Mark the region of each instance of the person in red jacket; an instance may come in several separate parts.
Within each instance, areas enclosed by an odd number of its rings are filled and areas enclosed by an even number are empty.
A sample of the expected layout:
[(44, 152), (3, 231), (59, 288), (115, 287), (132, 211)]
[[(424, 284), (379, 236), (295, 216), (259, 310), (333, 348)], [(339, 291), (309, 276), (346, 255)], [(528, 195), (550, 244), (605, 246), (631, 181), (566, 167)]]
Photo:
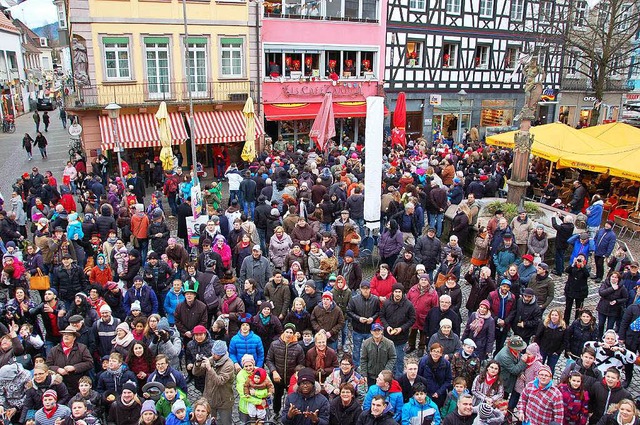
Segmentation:
[(392, 292), (393, 285), (397, 282), (394, 276), (390, 272), (390, 266), (384, 263), (380, 265), (378, 273), (371, 279), (371, 293), (379, 297), (381, 303), (382, 303), (389, 298)]
[[(407, 298), (414, 306), (416, 314), (416, 320), (409, 333), (409, 339), (405, 353), (410, 353), (415, 350), (417, 344), (420, 353), (423, 353), (428, 339), (432, 335), (427, 335), (422, 331), (425, 327), (425, 320), (431, 308), (438, 307), (439, 301), (437, 292), (431, 285), (428, 274), (424, 273), (419, 276), (419, 280), (417, 284), (410, 288), (407, 294)], [(420, 335), (417, 339), (418, 330), (420, 330)]]
[(512, 294), (510, 290), (512, 282), (506, 278), (501, 281), (499, 288), (489, 293), (488, 300), (490, 304), (490, 312), (495, 322), (496, 330), (495, 328), (496, 351), (493, 356), (504, 346), (510, 327), (508, 318), (515, 306), (516, 298), (514, 294)]

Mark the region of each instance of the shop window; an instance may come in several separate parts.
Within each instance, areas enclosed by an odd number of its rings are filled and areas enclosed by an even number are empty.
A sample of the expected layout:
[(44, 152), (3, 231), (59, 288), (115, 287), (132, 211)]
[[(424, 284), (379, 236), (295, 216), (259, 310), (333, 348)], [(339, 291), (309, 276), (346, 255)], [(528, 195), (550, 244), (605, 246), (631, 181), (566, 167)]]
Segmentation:
[(423, 43), (410, 41), (406, 43), (405, 53), (405, 65), (409, 67), (420, 67), (422, 59)]
[(266, 67), (265, 65), (266, 76), (274, 78), (278, 78), (282, 76), (282, 53), (265, 53), (265, 59)]
[(320, 55), (316, 54), (304, 53), (304, 75), (309, 76), (320, 77), (319, 69)]
[(342, 77), (354, 77), (358, 75), (356, 71), (357, 57), (357, 52), (345, 51), (343, 54), (343, 68)]
[(331, 79), (336, 80), (341, 74), (342, 65), (341, 60), (341, 51), (325, 51), (326, 62), (326, 71), (325, 75)]
[(514, 47), (509, 47), (511, 48), (507, 48), (507, 50), (505, 54), (505, 59), (504, 61), (505, 69), (515, 69), (515, 68), (517, 64), (519, 52), (519, 49)]
[(370, 76), (372, 77), (376, 75), (374, 70), (375, 64), (374, 52), (361, 52), (361, 68), (360, 75), (365, 77)]
[(285, 53), (285, 76), (295, 78), (299, 78), (302, 74), (302, 53)]
[(458, 45), (453, 43), (443, 43), (443, 49), (442, 64), (443, 68), (456, 68), (458, 63), (457, 58), (458, 60)]
[(498, 127), (509, 126), (513, 123), (514, 109), (514, 100), (482, 100), (482, 106), (480, 122), (480, 126), (485, 127)]
[(476, 47), (474, 61), (476, 69), (488, 69), (489, 65), (490, 51), (490, 47), (488, 46), (480, 45)]

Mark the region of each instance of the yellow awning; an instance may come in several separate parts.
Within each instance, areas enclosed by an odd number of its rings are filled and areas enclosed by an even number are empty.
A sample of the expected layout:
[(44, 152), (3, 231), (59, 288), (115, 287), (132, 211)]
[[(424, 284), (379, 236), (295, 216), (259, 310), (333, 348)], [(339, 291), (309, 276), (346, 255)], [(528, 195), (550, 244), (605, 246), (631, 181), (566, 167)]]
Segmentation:
[[(560, 123), (554, 123), (532, 127), (529, 132), (534, 135), (534, 142), (532, 146), (532, 152), (534, 155), (553, 162), (557, 162), (563, 158), (579, 155), (583, 152), (599, 151), (611, 147), (606, 141), (601, 140), (581, 131)], [(509, 148), (514, 148), (514, 137), (517, 131), (513, 131), (487, 137), (487, 144)]]

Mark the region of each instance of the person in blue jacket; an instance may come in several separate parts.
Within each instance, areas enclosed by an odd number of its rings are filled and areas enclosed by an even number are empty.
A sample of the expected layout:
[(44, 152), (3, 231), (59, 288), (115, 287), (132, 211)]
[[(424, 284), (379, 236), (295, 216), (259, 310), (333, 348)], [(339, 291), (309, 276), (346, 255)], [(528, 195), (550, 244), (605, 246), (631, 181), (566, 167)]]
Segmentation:
[(229, 357), (233, 362), (237, 373), (242, 369), (241, 362), (244, 355), (248, 354), (252, 355), (255, 360), (257, 367), (263, 367), (264, 359), (264, 349), (261, 338), (251, 330), (251, 324), (252, 318), (251, 314), (244, 313), (237, 316), (241, 324), (239, 332), (231, 338), (229, 348)]
[(439, 425), (441, 422), (441, 417), (438, 407), (429, 397), (426, 393), (426, 386), (420, 382), (416, 382), (413, 386), (414, 395), (404, 406), (402, 410), (402, 425), (423, 425), (425, 418), (432, 425)]
[(601, 199), (600, 195), (595, 194), (592, 199), (591, 205), (587, 208), (585, 212), (587, 216), (586, 224), (590, 237), (594, 237), (599, 229), (602, 221), (604, 203)]
[(612, 253), (616, 243), (616, 237), (615, 233), (612, 229), (614, 221), (608, 220), (602, 229), (598, 230), (593, 240), (595, 248), (594, 252), (595, 272), (596, 282), (600, 283), (604, 276), (604, 264), (605, 258), (609, 257)]
[(402, 389), (399, 383), (393, 377), (393, 373), (389, 370), (382, 370), (378, 375), (376, 379), (376, 383), (370, 387), (365, 397), (363, 405), (363, 410), (366, 411), (370, 409), (373, 398), (377, 395), (383, 396), (394, 416), (396, 422), (401, 423), (403, 403)]
[(424, 356), (420, 361), (418, 374), (427, 380), (427, 392), (439, 408), (443, 406), (447, 396), (448, 392), (452, 387), (452, 373), (450, 364), (448, 360), (443, 357), (443, 347), (438, 343), (434, 343), (429, 348), (429, 353)]
[(179, 304), (185, 301), (185, 298), (182, 286), (182, 281), (179, 279), (174, 279), (173, 282), (172, 289), (169, 291), (167, 293), (164, 300), (164, 311), (170, 325), (173, 326), (175, 325), (175, 318), (174, 314), (176, 309)]
[(584, 254), (587, 264), (591, 253), (595, 251), (595, 244), (593, 240), (589, 236), (589, 232), (583, 232), (579, 234), (575, 234), (568, 239), (567, 242), (568, 245), (573, 247), (572, 252), (570, 258), (569, 264), (573, 264), (574, 259), (580, 254)]
[(139, 300), (143, 314), (148, 317), (152, 314), (158, 314), (158, 300), (156, 294), (150, 287), (146, 285), (141, 274), (133, 278), (133, 286), (128, 289), (124, 297), (123, 306), (127, 317), (130, 313), (131, 305), (134, 301)]

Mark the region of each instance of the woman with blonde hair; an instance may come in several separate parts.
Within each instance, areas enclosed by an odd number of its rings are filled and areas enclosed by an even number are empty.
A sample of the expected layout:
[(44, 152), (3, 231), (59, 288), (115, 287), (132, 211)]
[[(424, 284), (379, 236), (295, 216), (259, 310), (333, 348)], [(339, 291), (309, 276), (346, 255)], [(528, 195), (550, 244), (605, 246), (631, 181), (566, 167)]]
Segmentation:
[(309, 329), (313, 329), (311, 324), (310, 313), (306, 309), (306, 303), (302, 297), (296, 297), (293, 301), (291, 310), (287, 314), (282, 323), (291, 323), (295, 325), (296, 332), (296, 337), (300, 340), (303, 331)]
[(567, 326), (559, 309), (550, 309), (544, 320), (539, 326), (535, 336), (535, 342), (539, 345), (542, 358), (542, 362), (547, 364), (553, 372), (560, 356), (564, 349), (564, 338)]
[(611, 405), (609, 412), (603, 416), (597, 424), (598, 425), (640, 425), (640, 418), (638, 418), (639, 412), (634, 402), (629, 399), (622, 399), (619, 403)]
[(466, 203), (462, 203), (458, 205), (456, 213), (452, 220), (450, 236), (454, 235), (458, 237), (458, 242), (460, 246), (465, 246), (468, 237), (469, 231), (469, 225), (471, 222), (470, 216), (471, 216), (470, 210)]
[(213, 425), (216, 423), (211, 414), (211, 408), (209, 402), (205, 398), (201, 398), (194, 402), (191, 409), (190, 420), (190, 425)]
[(269, 258), (277, 270), (284, 271), (284, 267), (285, 259), (290, 250), (293, 245), (293, 242), (290, 236), (286, 234), (283, 226), (278, 226), (274, 229), (274, 233), (269, 242)]

